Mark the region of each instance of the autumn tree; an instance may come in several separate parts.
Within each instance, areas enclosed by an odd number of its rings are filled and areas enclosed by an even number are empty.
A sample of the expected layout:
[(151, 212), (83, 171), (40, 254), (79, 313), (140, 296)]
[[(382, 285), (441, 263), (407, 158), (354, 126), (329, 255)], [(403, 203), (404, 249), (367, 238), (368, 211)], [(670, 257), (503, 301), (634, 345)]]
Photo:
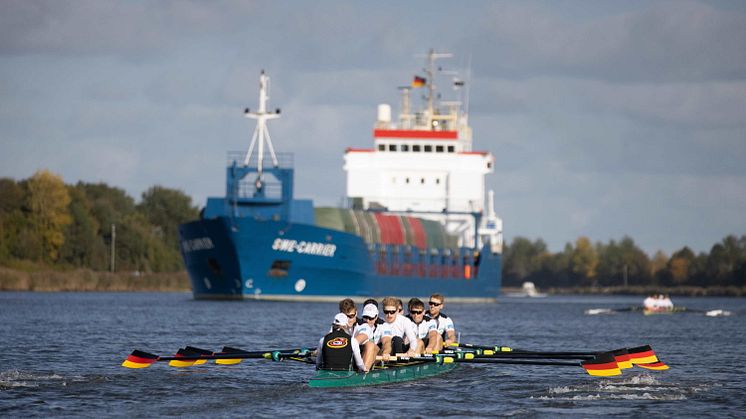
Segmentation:
[(599, 262), (598, 256), (595, 249), (587, 237), (580, 237), (576, 240), (575, 247), (570, 254), (569, 267), (571, 271), (579, 280), (581, 285), (593, 285), (597, 274), (596, 270)]
[(30, 224), (40, 240), (43, 253), (42, 258), (47, 261), (57, 261), (60, 248), (64, 242), (64, 229), (71, 221), (68, 206), (70, 202), (70, 197), (63, 181), (60, 177), (46, 170), (42, 170), (35, 173), (27, 182), (28, 193), (26, 198)]

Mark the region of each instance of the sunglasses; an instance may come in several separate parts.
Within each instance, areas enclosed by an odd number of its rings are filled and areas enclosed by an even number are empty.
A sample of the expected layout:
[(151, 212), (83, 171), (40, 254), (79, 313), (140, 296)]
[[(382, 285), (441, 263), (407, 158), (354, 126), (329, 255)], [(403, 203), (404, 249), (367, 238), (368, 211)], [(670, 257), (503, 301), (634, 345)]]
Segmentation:
[(352, 313), (354, 314), (346, 314), (346, 315), (349, 319), (353, 318), (357, 316), (357, 313)]
[(442, 303), (440, 303), (431, 301), (428, 303), (430, 306), (434, 306), (436, 307), (442, 305)]
[(384, 310), (384, 313), (388, 315), (392, 315), (397, 313), (398, 310)]
[(419, 315), (423, 313), (423, 310), (410, 310), (410, 313), (414, 315)]
[(372, 317), (368, 316), (363, 316), (363, 319), (367, 321), (375, 320), (378, 317), (376, 316)]

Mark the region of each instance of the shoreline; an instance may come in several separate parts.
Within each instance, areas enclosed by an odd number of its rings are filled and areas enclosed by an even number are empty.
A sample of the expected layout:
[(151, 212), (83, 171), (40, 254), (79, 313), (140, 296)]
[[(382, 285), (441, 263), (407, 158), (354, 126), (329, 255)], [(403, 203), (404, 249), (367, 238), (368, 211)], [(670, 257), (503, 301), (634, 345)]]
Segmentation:
[[(63, 292), (191, 292), (191, 285), (186, 271), (159, 273), (121, 272), (99, 272), (88, 269), (55, 270), (47, 268), (29, 271), (5, 267), (0, 267), (0, 291)], [(553, 287), (543, 288), (538, 291), (551, 295), (636, 295), (667, 294), (673, 296), (711, 296), (746, 297), (746, 287), (729, 286), (705, 287), (686, 286), (670, 287), (644, 286), (576, 287), (559, 288)], [(502, 294), (522, 291), (521, 287), (502, 287)]]
[(191, 286), (186, 271), (177, 272), (159, 273), (120, 272), (98, 272), (87, 269), (77, 269), (61, 271), (47, 269), (35, 271), (26, 271), (4, 267), (0, 267), (0, 291), (65, 292), (140, 292), (144, 291), (157, 292), (191, 292)]

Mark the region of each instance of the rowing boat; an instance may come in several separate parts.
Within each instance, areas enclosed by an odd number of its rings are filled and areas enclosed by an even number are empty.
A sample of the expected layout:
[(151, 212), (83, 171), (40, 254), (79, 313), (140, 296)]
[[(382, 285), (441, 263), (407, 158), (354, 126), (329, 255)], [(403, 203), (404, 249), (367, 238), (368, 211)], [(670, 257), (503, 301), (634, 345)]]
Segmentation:
[(380, 368), (376, 368), (367, 373), (361, 373), (353, 371), (332, 371), (326, 370), (318, 371), (315, 377), (310, 379), (308, 385), (315, 388), (354, 387), (358, 386), (381, 385), (415, 380), (442, 374), (450, 371), (456, 367), (456, 364), (451, 363), (415, 362), (417, 363), (396, 364)]

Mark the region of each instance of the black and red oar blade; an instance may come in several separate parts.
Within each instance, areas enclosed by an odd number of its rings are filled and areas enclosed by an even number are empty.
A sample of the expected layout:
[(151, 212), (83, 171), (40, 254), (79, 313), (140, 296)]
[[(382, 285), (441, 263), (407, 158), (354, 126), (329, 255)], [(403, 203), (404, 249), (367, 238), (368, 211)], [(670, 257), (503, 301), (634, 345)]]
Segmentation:
[(159, 360), (159, 356), (157, 355), (138, 350), (134, 350), (121, 365), (128, 368), (144, 368), (148, 367), (154, 363)]
[(639, 367), (651, 370), (668, 370), (669, 368), (670, 367), (662, 362), (658, 361), (659, 362), (647, 363), (641, 363), (635, 364)]
[(609, 352), (614, 358), (618, 365), (620, 369), (627, 369), (632, 368), (633, 364), (632, 364), (628, 349), (626, 348), (619, 348), (621, 349), (614, 350)]
[(650, 345), (644, 345), (642, 346), (628, 349), (630, 360), (632, 364), (646, 364), (658, 362), (658, 358), (653, 350)]
[(611, 353), (603, 353), (598, 355), (594, 359), (583, 361), (581, 362), (581, 366), (585, 369), (588, 374), (594, 376), (612, 376), (621, 375), (621, 371), (614, 357)]

